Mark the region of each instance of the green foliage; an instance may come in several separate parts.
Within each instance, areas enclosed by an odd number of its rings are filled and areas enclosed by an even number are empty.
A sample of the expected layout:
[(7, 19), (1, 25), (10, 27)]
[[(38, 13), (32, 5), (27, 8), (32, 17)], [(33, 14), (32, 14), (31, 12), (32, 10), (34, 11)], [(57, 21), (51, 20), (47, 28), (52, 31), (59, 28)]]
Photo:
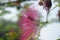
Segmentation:
[(60, 0), (54, 0), (54, 2), (58, 2), (59, 4)]
[(55, 0), (53, 1), (58, 3), (58, 7), (60, 7), (60, 0)]
[(60, 40), (60, 38), (56, 39), (59, 40)]
[(6, 14), (10, 13), (10, 12), (4, 9), (7, 7), (3, 6), (0, 6), (0, 16), (2, 16)]
[(2, 38), (0, 38), (0, 40), (5, 40)]
[(5, 19), (0, 19), (0, 40), (5, 40), (3, 39), (9, 40), (13, 40), (17, 39), (17, 38), (20, 34), (21, 32), (18, 28), (18, 27), (17, 23), (12, 23), (14, 22), (3, 20)]
[[(21, 29), (20, 31), (17, 23), (17, 22), (6, 21), (6, 20), (0, 18), (0, 40), (17, 40), (21, 32)], [(0, 16), (3, 16), (11, 12), (8, 11), (4, 9), (8, 7), (12, 7), (16, 6), (10, 3), (7, 4), (2, 6), (0, 6)], [(21, 2), (25, 1), (26, 0), (21, 0)], [(4, 0), (2, 0), (2, 1), (3, 1)]]

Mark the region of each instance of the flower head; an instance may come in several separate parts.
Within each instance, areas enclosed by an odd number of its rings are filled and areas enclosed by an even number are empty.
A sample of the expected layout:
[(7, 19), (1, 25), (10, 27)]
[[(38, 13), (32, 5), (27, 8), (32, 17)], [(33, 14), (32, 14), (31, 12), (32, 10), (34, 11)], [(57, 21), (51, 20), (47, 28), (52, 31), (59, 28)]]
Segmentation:
[(20, 18), (18, 22), (20, 23), (18, 23), (19, 25), (19, 29), (22, 30), (22, 34), (20, 36), (20, 40), (30, 40), (32, 37), (33, 39), (33, 37), (36, 33), (37, 29), (39, 22), (38, 24), (39, 18), (39, 14), (37, 10), (29, 7), (27, 8), (22, 11), (22, 16), (21, 14)]

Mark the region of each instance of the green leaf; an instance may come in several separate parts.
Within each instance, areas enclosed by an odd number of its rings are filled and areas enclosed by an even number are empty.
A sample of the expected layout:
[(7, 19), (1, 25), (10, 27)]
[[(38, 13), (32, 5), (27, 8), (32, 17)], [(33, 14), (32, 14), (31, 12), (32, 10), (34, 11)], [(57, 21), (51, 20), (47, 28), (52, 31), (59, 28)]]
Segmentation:
[(2, 38), (0, 38), (0, 40), (5, 40)]
[(3, 10), (0, 14), (0, 16), (2, 16), (11, 12)]
[(58, 3), (59, 8), (60, 7), (60, 3)]
[(60, 38), (56, 39), (59, 40), (60, 40)]

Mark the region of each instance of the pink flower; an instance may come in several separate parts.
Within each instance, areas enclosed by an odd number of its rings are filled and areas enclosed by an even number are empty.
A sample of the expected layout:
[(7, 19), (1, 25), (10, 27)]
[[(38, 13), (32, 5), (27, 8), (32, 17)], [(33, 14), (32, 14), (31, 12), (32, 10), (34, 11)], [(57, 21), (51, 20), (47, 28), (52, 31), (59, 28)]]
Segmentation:
[(22, 34), (20, 35), (19, 40), (29, 40), (34, 37), (35, 33), (36, 35), (38, 25), (39, 23), (38, 22), (39, 18), (39, 14), (37, 10), (29, 7), (28, 8), (22, 11), (22, 16), (21, 14), (20, 18), (18, 22), (20, 31), (21, 30), (22, 30)]

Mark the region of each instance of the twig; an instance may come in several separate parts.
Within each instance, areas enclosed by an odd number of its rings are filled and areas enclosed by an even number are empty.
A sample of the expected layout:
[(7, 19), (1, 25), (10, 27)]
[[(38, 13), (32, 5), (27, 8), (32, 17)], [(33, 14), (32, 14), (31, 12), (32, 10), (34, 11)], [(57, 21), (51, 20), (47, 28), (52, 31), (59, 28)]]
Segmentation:
[(0, 6), (3, 6), (7, 4), (11, 4), (16, 5), (20, 4), (20, 1), (10, 1), (12, 2), (1, 3), (0, 1)]
[(48, 16), (50, 12), (50, 10), (47, 12), (46, 23), (48, 23)]
[(50, 11), (50, 12), (56, 8), (57, 6), (57, 5), (53, 7)]

